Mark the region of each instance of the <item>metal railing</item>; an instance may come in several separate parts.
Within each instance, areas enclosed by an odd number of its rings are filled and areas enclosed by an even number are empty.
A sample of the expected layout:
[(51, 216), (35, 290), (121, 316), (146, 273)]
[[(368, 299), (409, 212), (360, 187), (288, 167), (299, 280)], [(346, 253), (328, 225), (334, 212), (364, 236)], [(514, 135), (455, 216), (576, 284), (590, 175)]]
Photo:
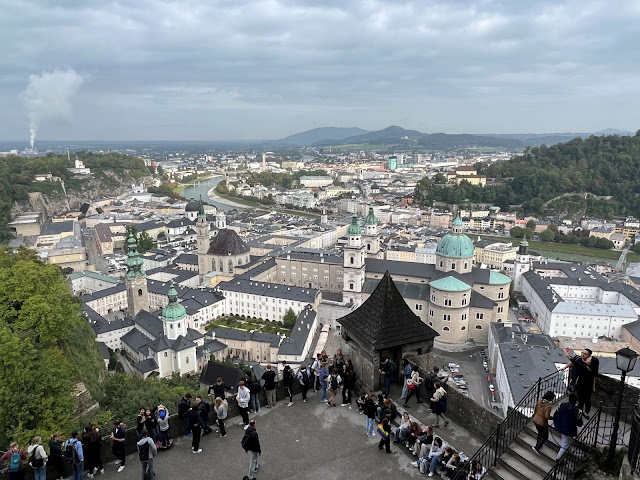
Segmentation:
[(599, 442), (600, 435), (599, 430), (601, 418), (601, 411), (599, 408), (591, 417), (588, 422), (574, 439), (570, 446), (543, 479), (546, 480), (569, 480), (574, 478), (574, 473), (582, 466), (584, 466), (585, 460), (592, 450), (596, 448)]
[(506, 418), (502, 421), (478, 450), (456, 474), (453, 480), (463, 480), (467, 478), (471, 467), (474, 463), (479, 463), (488, 470), (497, 464), (499, 458), (509, 447), (526, 427), (533, 415), (535, 405), (548, 390), (554, 392), (556, 400), (565, 396), (567, 391), (567, 381), (563, 371), (558, 371), (543, 377), (539, 378), (527, 392), (517, 405), (510, 410)]

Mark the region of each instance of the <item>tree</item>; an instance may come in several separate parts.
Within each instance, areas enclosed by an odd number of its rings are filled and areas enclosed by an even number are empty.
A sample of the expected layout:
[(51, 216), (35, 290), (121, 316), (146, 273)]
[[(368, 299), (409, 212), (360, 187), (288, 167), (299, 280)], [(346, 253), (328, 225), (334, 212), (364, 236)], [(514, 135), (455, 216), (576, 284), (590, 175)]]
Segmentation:
[(605, 238), (598, 238), (596, 244), (596, 248), (606, 249), (610, 249), (613, 248), (614, 244), (613, 242)]
[(558, 226), (554, 224), (550, 224), (547, 229), (553, 232), (555, 234), (553, 235), (558, 235), (559, 232), (558, 227)]
[(540, 240), (547, 242), (551, 242), (555, 239), (555, 234), (549, 229), (545, 229), (547, 230), (542, 231), (539, 236)]
[(297, 319), (297, 315), (295, 313), (292, 308), (289, 308), (283, 317), (283, 324), (285, 328), (292, 329), (294, 326)]
[(144, 254), (149, 250), (156, 247), (156, 244), (148, 233), (148, 232), (144, 231), (139, 234), (138, 239), (138, 249), (139, 253)]
[(530, 228), (530, 229), (535, 231), (536, 225), (536, 224), (535, 220), (531, 219), (527, 222), (526, 227)]
[(514, 238), (523, 238), (525, 234), (524, 229), (521, 227), (516, 226), (512, 228), (509, 231), (510, 236)]
[(161, 165), (157, 165), (156, 167), (156, 171), (158, 175), (162, 177), (164, 174), (164, 169)]
[(530, 228), (529, 227), (525, 227), (523, 230), (524, 237), (527, 239), (532, 239), (534, 236), (534, 231)]
[(446, 176), (439, 172), (432, 178), (432, 182), (435, 184), (445, 184), (447, 181)]

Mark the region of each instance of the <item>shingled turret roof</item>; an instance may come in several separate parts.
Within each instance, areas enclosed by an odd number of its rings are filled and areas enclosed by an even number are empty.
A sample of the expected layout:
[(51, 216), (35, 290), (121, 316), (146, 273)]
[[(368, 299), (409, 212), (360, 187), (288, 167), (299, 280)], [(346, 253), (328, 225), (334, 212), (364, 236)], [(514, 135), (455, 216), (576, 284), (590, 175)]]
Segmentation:
[(238, 255), (248, 253), (250, 249), (242, 240), (234, 230), (226, 229), (218, 230), (218, 234), (211, 240), (208, 254), (221, 255)]
[(408, 306), (399, 292), (390, 275), (387, 271), (369, 298), (356, 310), (337, 320), (351, 337), (363, 347), (380, 350), (410, 343), (433, 339), (438, 336), (437, 332), (423, 322)]

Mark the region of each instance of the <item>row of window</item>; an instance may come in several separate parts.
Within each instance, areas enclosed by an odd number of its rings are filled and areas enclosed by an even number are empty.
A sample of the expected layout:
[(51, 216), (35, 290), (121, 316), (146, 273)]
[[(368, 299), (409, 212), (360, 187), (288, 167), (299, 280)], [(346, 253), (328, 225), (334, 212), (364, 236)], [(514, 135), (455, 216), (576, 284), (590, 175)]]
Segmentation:
[[(447, 332), (451, 331), (450, 327), (448, 326), (443, 326), (441, 330)], [(475, 328), (477, 330), (482, 330), (484, 326), (480, 325), (476, 325)], [(467, 330), (466, 329), (466, 326), (461, 326), (460, 330), (463, 331)], [(432, 328), (433, 324), (432, 321), (431, 323), (430, 321), (429, 324)]]

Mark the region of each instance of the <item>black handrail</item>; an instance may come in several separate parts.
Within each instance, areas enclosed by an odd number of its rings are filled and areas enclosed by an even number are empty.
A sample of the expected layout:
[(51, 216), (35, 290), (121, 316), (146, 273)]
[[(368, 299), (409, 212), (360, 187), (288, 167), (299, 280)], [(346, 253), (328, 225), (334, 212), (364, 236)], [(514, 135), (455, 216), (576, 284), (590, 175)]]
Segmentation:
[(545, 392), (550, 391), (554, 392), (556, 400), (565, 396), (567, 391), (567, 383), (563, 371), (557, 371), (538, 379), (515, 407), (510, 410), (506, 418), (500, 422), (490, 436), (462, 468), (454, 475), (454, 480), (465, 480), (470, 472), (471, 466), (475, 463), (479, 463), (488, 470), (497, 464), (500, 457), (509, 447), (516, 438), (526, 427), (533, 415), (535, 404), (541, 399)]
[(544, 480), (569, 480), (573, 478), (580, 465), (584, 463), (585, 459), (596, 446), (598, 441), (598, 432), (600, 424), (601, 414), (601, 409), (598, 409), (574, 439), (571, 445), (544, 478)]

